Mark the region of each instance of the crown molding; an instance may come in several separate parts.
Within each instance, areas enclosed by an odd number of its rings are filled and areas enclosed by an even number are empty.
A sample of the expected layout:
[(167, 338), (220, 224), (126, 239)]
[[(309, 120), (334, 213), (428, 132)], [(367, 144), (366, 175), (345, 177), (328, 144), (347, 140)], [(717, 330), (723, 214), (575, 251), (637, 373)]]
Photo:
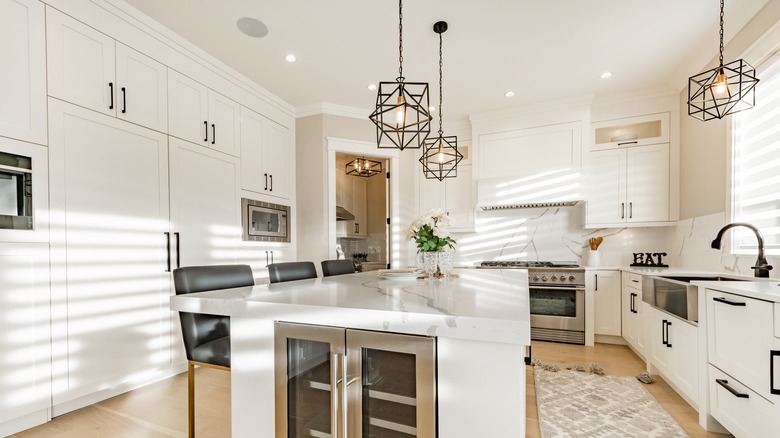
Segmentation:
[(296, 108), (296, 118), (300, 118), (323, 114), (354, 118), (358, 119), (367, 120), (372, 111), (364, 108), (360, 108), (324, 102), (308, 105)]

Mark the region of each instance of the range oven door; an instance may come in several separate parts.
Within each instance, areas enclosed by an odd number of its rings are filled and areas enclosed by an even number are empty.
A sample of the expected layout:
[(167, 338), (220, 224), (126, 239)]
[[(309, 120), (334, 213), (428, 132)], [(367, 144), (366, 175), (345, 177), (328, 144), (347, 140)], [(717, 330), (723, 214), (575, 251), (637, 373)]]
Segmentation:
[(580, 286), (574, 287), (557, 286), (553, 287), (545, 286), (531, 286), (529, 289), (531, 321), (531, 328), (538, 328), (559, 330), (578, 331), (585, 331), (585, 288)]

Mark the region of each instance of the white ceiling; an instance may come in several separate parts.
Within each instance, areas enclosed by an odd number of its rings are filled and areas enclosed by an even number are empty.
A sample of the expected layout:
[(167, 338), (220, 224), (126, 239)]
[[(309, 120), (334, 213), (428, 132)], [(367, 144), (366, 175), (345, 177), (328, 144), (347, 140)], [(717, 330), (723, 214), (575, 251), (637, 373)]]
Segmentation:
[[(433, 22), (445, 20), (450, 28), (444, 35), (444, 122), (477, 113), (563, 97), (668, 87), (683, 89), (689, 76), (700, 72), (717, 55), (719, 0), (407, 0), (403, 7), (404, 75), (408, 81), (431, 83), (430, 103), (438, 106), (438, 35), (432, 31)], [(296, 107), (299, 112), (324, 103), (362, 109), (367, 116), (373, 109), (377, 92), (367, 90), (368, 84), (394, 80), (398, 75), (398, 3), (393, 0), (126, 0), (127, 2)], [(731, 0), (726, 2), (725, 35), (727, 41), (769, 0)], [(260, 39), (247, 37), (236, 28), (236, 20), (245, 16), (256, 18), (268, 25), (269, 35)], [(283, 60), (291, 52), (299, 61), (291, 64)], [(726, 62), (741, 55), (726, 50)], [(612, 71), (612, 78), (604, 80), (599, 77), (603, 71)], [(503, 94), (510, 89), (517, 93), (510, 99)]]

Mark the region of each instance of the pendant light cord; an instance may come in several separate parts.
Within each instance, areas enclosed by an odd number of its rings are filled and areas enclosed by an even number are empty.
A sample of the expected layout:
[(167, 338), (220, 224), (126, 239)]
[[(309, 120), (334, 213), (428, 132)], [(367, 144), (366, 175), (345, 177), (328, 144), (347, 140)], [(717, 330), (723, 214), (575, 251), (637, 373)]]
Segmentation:
[(441, 33), (439, 33), (439, 96), (439, 129), (438, 133), (441, 138), (443, 133), (442, 122), (443, 117), (442, 113), (443, 95), (443, 72), (443, 66), (442, 43), (443, 38)]
[(402, 22), (403, 18), (402, 11), (403, 6), (402, 5), (402, 0), (399, 0), (399, 73), (398, 82), (403, 82), (404, 79), (403, 74), (403, 69), (402, 65), (403, 61), (403, 29)]
[(720, 0), (720, 31), (719, 36), (720, 40), (719, 53), (719, 63), (720, 67), (723, 67), (723, 58), (724, 44), (723, 40), (724, 32), (724, 0)]

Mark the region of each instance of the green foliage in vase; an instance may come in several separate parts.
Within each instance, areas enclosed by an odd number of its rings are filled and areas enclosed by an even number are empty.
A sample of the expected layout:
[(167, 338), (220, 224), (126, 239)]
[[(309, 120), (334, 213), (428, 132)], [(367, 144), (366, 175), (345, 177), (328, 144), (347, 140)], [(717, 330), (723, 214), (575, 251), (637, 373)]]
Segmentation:
[(410, 226), (409, 233), (410, 239), (415, 241), (419, 252), (431, 252), (442, 251), (445, 246), (453, 249), (456, 242), (451, 236), (448, 229), (454, 224), (454, 220), (448, 216), (440, 209), (433, 209), (414, 220)]

